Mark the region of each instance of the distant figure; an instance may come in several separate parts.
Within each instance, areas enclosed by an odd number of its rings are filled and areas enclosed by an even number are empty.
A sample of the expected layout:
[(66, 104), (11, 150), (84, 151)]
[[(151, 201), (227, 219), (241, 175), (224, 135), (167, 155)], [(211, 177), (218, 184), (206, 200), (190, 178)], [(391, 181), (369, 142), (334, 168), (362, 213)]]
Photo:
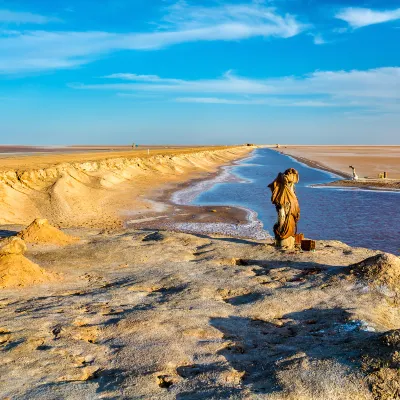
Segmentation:
[(352, 178), (354, 180), (358, 180), (358, 174), (357, 176), (356, 171), (354, 167), (353, 166), (349, 166), (350, 169), (351, 167), (353, 175)]
[(290, 168), (283, 173), (279, 173), (276, 179), (272, 183), (268, 185), (272, 192), (271, 201), (276, 207), (278, 215), (278, 220), (274, 227), (274, 231), (277, 247), (293, 248), (295, 240), (294, 237), (297, 231), (297, 223), (300, 217), (300, 209), (294, 185), (299, 182), (299, 175), (297, 170)]

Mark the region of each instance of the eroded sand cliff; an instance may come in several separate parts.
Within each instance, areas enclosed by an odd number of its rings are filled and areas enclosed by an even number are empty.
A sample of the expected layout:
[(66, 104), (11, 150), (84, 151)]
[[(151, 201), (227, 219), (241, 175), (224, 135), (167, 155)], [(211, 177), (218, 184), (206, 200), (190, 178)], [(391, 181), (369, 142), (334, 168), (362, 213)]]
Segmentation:
[[(81, 161), (65, 162), (43, 168), (29, 168), (29, 161), (25, 167), (0, 171), (0, 224), (14, 223), (19, 224), (27, 224), (36, 218), (47, 218), (51, 223), (67, 227), (76, 226), (91, 226), (114, 227), (121, 226), (122, 213), (151, 208), (151, 203), (147, 202), (142, 196), (169, 184), (182, 182), (192, 178), (197, 178), (214, 171), (221, 165), (244, 156), (253, 149), (245, 147), (197, 149), (163, 153), (150, 157), (109, 157), (105, 154), (102, 158), (89, 161)], [(80, 155), (81, 160), (85, 160), (85, 155)]]

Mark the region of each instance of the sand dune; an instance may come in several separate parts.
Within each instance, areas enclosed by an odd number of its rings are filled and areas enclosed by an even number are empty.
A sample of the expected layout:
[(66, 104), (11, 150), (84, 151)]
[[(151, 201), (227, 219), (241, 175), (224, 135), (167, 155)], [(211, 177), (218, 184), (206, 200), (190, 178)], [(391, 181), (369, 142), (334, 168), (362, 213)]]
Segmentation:
[(197, 178), (214, 171), (221, 165), (246, 155), (252, 149), (245, 147), (206, 148), (154, 151), (149, 157), (147, 153), (137, 157), (141, 152), (108, 154), (70, 154), (20, 158), (21, 165), (17, 169), (3, 170), (8, 166), (14, 164), (16, 160), (2, 160), (3, 172), (0, 173), (0, 224), (11, 223), (26, 224), (37, 218), (46, 218), (53, 224), (64, 226), (91, 226), (114, 227), (121, 226), (122, 212), (132, 212), (151, 208), (151, 203), (147, 202), (142, 196), (167, 185), (186, 181), (191, 178)]

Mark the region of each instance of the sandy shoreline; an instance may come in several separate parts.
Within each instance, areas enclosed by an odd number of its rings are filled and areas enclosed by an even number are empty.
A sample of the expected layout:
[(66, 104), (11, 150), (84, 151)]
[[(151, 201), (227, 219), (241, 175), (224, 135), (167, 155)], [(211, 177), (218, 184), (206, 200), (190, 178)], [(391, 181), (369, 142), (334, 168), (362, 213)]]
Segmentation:
[(218, 147), (171, 150), (157, 150), (137, 156), (140, 152), (97, 154), (89, 153), (85, 155), (69, 154), (57, 156), (33, 157), (23, 157), (23, 164), (17, 169), (6, 170), (11, 160), (1, 160), (0, 165), (0, 206), (0, 224), (27, 224), (35, 218), (48, 218), (54, 225), (66, 227), (101, 227), (113, 229), (122, 227), (127, 213), (135, 214), (153, 210), (154, 204), (146, 200), (150, 197), (156, 195), (162, 190), (196, 178), (203, 178), (216, 171), (218, 167), (245, 156), (253, 149), (249, 147)]
[[(310, 167), (322, 170), (333, 174), (343, 178), (343, 179), (325, 184), (321, 185), (313, 185), (316, 186), (354, 188), (365, 190), (373, 190), (400, 191), (400, 179), (383, 179), (361, 178), (357, 181), (351, 180), (351, 174), (347, 173), (342, 170), (336, 169), (329, 165), (330, 158), (321, 162), (321, 156), (317, 156), (318, 160), (312, 159), (313, 154), (307, 152), (307, 146), (303, 149), (300, 147), (294, 151), (290, 147), (282, 149), (274, 149), (282, 154), (287, 155), (293, 158), (297, 161)], [(397, 171), (399, 159), (393, 166), (393, 170)], [(323, 151), (329, 152), (329, 147)], [(339, 165), (336, 163), (332, 163), (332, 165)], [(379, 147), (377, 151), (382, 150)], [(341, 165), (344, 164), (342, 160)], [(356, 151), (353, 148), (352, 151)]]
[(218, 205), (202, 206), (190, 204), (201, 193), (208, 190), (218, 183), (233, 182), (241, 182), (242, 180), (228, 171), (239, 162), (235, 160), (227, 165), (219, 167), (217, 171), (203, 178), (189, 180), (171, 188), (163, 190), (148, 199), (158, 205), (159, 211), (142, 213), (143, 217), (128, 220), (124, 223), (130, 228), (153, 229), (202, 234), (220, 234), (235, 237), (249, 238), (258, 240), (271, 239), (270, 234), (264, 230), (263, 225), (258, 219), (256, 213), (252, 210), (242, 207), (227, 204), (223, 206)]
[(331, 146), (327, 145), (315, 146), (300, 146), (290, 145), (281, 147), (278, 150), (286, 154), (303, 157), (328, 167), (334, 170), (339, 171), (346, 175), (350, 175), (351, 171), (349, 167), (351, 165), (355, 167), (358, 175), (361, 178), (378, 179), (378, 174), (388, 172), (388, 178), (398, 180), (400, 179), (400, 146)]

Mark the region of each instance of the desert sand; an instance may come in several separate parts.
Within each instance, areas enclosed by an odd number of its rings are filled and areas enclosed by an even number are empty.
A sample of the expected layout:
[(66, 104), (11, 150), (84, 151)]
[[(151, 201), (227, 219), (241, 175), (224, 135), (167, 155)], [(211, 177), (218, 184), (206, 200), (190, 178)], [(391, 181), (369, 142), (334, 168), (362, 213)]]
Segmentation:
[(45, 218), (57, 226), (68, 227), (78, 226), (112, 228), (122, 227), (127, 215), (134, 215), (139, 212), (151, 210), (155, 205), (146, 199), (150, 194), (192, 179), (199, 178), (216, 171), (222, 165), (246, 156), (253, 148), (243, 147), (212, 147), (152, 150), (149, 155), (147, 151), (126, 151), (99, 153), (64, 154), (6, 158), (0, 160), (0, 224), (14, 223), (27, 224), (37, 218)]
[(300, 157), (314, 161), (322, 166), (339, 172), (344, 176), (351, 177), (350, 165), (354, 166), (360, 178), (366, 177), (376, 179), (381, 172), (388, 172), (389, 179), (400, 180), (400, 146), (283, 146), (278, 150), (285, 154)]
[[(400, 259), (395, 256), (366, 249), (350, 247), (337, 241), (317, 241), (316, 252), (283, 251), (276, 248), (270, 238), (260, 240), (205, 233), (192, 234), (155, 229), (145, 219), (162, 206), (168, 216), (171, 205), (154, 202), (154, 192), (170, 193), (191, 179), (209, 177), (221, 166), (248, 155), (248, 147), (194, 149), (139, 158), (121, 156), (84, 160), (65, 159), (51, 167), (48, 159), (25, 165), (19, 170), (9, 170), (1, 175), (1, 204), (2, 217), (0, 249), (0, 397), (14, 399), (188, 399), (355, 400), (400, 398), (400, 334)], [(208, 223), (217, 221), (235, 223), (238, 229), (248, 222), (244, 212), (227, 207), (198, 209), (184, 209), (199, 222)], [(140, 227), (124, 227), (125, 217), (142, 220)]]

